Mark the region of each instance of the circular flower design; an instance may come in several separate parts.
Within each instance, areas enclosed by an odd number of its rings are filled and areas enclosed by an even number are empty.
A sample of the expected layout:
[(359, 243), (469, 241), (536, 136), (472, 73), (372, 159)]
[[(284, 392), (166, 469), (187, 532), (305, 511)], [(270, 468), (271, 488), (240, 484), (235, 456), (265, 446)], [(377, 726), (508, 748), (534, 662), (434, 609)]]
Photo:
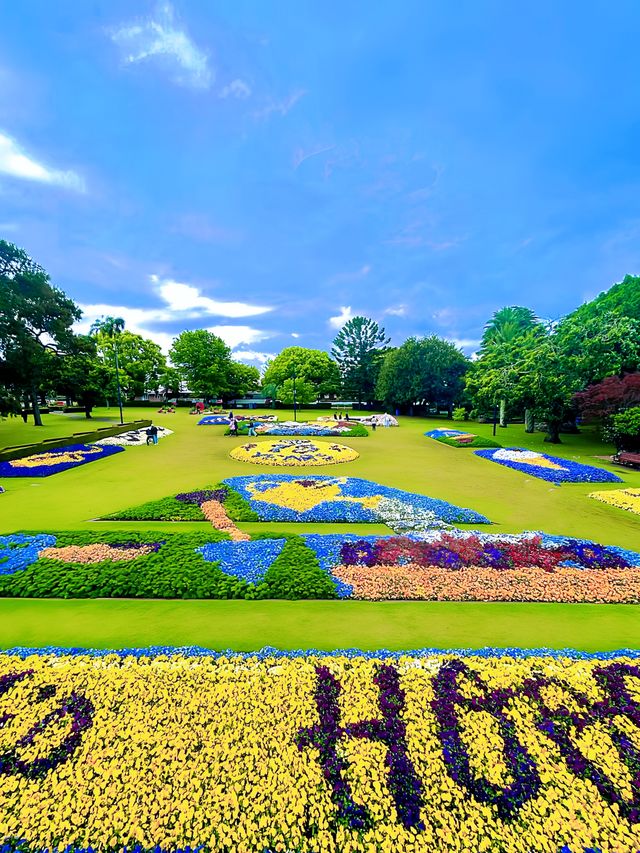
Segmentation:
[(249, 443), (235, 448), (230, 452), (231, 457), (240, 461), (256, 464), (279, 466), (296, 466), (300, 467), (328, 465), (352, 461), (360, 455), (351, 448), (341, 444), (321, 442), (307, 439), (281, 439)]

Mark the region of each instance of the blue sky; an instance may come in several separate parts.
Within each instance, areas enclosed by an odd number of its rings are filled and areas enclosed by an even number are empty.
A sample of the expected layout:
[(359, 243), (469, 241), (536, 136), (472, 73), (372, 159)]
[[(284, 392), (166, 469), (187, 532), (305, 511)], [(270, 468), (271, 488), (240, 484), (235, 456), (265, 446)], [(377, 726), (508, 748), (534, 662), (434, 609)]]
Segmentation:
[(240, 358), (258, 363), (291, 343), (326, 349), (345, 318), (361, 312), (381, 321), (396, 344), (410, 335), (441, 334), (472, 353), (491, 312), (506, 304), (527, 304), (545, 318), (556, 318), (630, 273), (640, 273), (640, 70), (636, 51), (640, 11), (636, 2), (399, 2), (265, 2), (185, 0), (163, 3), (110, 0), (25, 0), (0, 6), (0, 236), (26, 248), (85, 310), (85, 328), (98, 313), (114, 313), (167, 348), (173, 335), (185, 328), (209, 327), (226, 339)]

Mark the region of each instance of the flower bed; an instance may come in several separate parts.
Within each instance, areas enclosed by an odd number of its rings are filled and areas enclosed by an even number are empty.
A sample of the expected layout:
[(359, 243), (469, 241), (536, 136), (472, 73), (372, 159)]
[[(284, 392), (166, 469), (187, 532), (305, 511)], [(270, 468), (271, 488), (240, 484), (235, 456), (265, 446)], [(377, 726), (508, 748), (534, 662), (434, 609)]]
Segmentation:
[[(229, 425), (230, 421), (229, 417), (225, 414), (210, 414), (202, 417), (197, 423), (197, 425)], [(239, 414), (235, 416), (237, 421), (251, 420), (262, 423), (274, 423), (278, 421), (278, 416), (274, 415), (262, 415), (253, 417), (249, 415)]]
[(28, 567), (38, 559), (39, 552), (55, 543), (55, 537), (49, 535), (41, 534), (32, 536), (19, 534), (0, 536), (0, 575), (9, 575)]
[(225, 484), (239, 494), (262, 521), (303, 522), (353, 522), (386, 523), (395, 530), (427, 529), (447, 523), (490, 523), (488, 518), (472, 510), (455, 506), (447, 502), (385, 486), (360, 478), (334, 477), (318, 475), (299, 477), (295, 475), (277, 474), (233, 477), (225, 479)]
[(202, 502), (210, 500), (217, 500), (223, 503), (225, 512), (228, 518), (234, 521), (258, 521), (258, 516), (240, 496), (224, 484), (157, 500), (133, 507), (105, 516), (103, 520), (153, 520), (176, 521), (201, 521), (206, 520), (202, 508)]
[(482, 437), (475, 434), (454, 429), (435, 429), (425, 432), (426, 436), (452, 447), (467, 447), (476, 448), (480, 447), (491, 448), (499, 448), (502, 446), (493, 439)]
[[(342, 421), (331, 421), (326, 423), (310, 422), (298, 422), (286, 421), (278, 424), (256, 424), (255, 429), (257, 435), (276, 436), (334, 437), (348, 438), (353, 437), (366, 437), (370, 434), (367, 429), (359, 423)], [(248, 435), (249, 426), (246, 421), (239, 425), (238, 434), (242, 436)], [(226, 434), (231, 434), (228, 430)]]
[(603, 491), (589, 493), (589, 497), (593, 498), (609, 505), (640, 515), (640, 488), (631, 488), (627, 489)]
[(534, 534), (506, 535), (444, 532), (430, 534), (424, 538), (341, 535), (311, 535), (304, 537), (307, 546), (316, 552), (321, 566), (337, 581), (338, 596), (377, 600), (403, 599), (448, 600), (640, 603), (640, 553), (580, 540)]
[(351, 448), (340, 444), (314, 441), (307, 439), (273, 439), (265, 441), (254, 442), (239, 446), (232, 449), (230, 456), (236, 460), (260, 465), (277, 466), (290, 466), (303, 467), (329, 465), (352, 461), (358, 458), (359, 454)]
[(521, 448), (503, 448), (496, 450), (481, 450), (475, 451), (476, 455), (508, 467), (557, 484), (568, 482), (622, 482), (621, 478), (615, 474), (604, 469), (545, 454), (539, 453)]
[(98, 851), (202, 848), (206, 851), (364, 853), (374, 850), (455, 853), (488, 850), (517, 852), (601, 849), (610, 853), (635, 853), (640, 828), (639, 663), (633, 656), (581, 657), (470, 655), (432, 652), (390, 655), (352, 651), (338, 655), (265, 653), (238, 655), (148, 653), (53, 654), (0, 654), (0, 687), (4, 713), (0, 736), (0, 842), (21, 839), (34, 850), (91, 846)]
[(96, 461), (123, 451), (123, 447), (76, 444), (50, 450), (50, 451), (0, 463), (0, 477), (46, 477), (91, 462)]
[[(95, 445), (106, 446), (112, 446), (129, 447), (146, 445), (147, 439), (147, 428), (142, 428), (95, 441)], [(159, 439), (172, 435), (173, 431), (166, 428), (158, 426), (158, 431), (157, 435)]]

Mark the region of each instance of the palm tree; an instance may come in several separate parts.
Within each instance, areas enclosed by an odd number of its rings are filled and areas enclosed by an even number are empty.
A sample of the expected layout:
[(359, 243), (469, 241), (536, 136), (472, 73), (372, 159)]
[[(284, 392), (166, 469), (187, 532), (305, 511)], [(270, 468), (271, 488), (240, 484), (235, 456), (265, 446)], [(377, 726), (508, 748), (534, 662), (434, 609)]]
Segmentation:
[[(531, 308), (520, 306), (507, 306), (496, 311), (491, 319), (485, 326), (480, 348), (480, 356), (496, 350), (502, 347), (507, 348), (528, 337), (536, 334), (542, 328), (542, 324)], [(507, 427), (506, 416), (507, 399), (503, 396), (499, 402), (500, 407), (499, 422), (501, 427)], [(531, 410), (525, 409), (525, 432), (533, 432), (534, 425)]]
[(109, 316), (97, 318), (90, 327), (90, 335), (94, 336), (100, 334), (110, 338), (113, 343), (114, 348), (117, 390), (117, 394), (120, 417), (120, 423), (124, 424), (119, 368), (117, 337), (124, 331), (125, 321), (121, 318), (117, 318)]

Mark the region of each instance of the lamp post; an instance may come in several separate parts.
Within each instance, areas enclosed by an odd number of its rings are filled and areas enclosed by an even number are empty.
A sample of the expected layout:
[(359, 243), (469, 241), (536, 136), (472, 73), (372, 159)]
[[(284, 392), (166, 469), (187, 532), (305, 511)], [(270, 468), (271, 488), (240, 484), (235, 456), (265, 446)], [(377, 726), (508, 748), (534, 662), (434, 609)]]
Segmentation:
[(120, 422), (121, 426), (124, 422), (123, 417), (123, 412), (120, 381), (119, 372), (119, 366), (118, 351), (117, 342), (114, 336), (114, 346), (115, 360), (116, 374), (117, 394), (120, 417)]
[(297, 407), (296, 384), (297, 375), (296, 371), (296, 367), (294, 366), (292, 374), (293, 384), (293, 398), (294, 418), (294, 422), (297, 422)]

